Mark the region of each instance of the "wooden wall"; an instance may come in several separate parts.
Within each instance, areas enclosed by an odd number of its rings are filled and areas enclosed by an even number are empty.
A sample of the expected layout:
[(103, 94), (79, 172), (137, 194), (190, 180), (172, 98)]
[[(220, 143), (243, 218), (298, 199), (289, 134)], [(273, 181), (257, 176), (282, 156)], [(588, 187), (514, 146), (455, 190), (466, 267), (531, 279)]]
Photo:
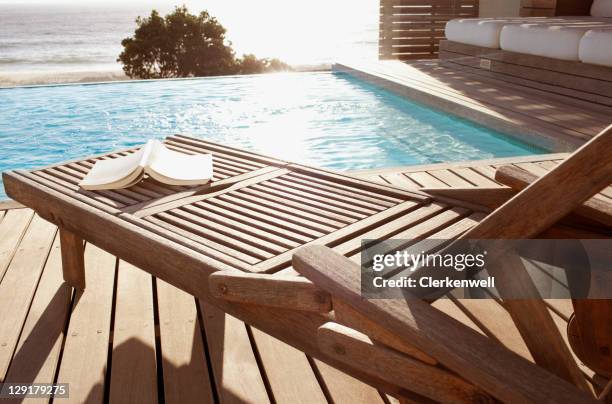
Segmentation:
[(380, 0), (379, 59), (398, 59), (403, 60), (437, 58), (439, 41), (444, 38), (444, 29), (446, 22), (454, 18), (469, 18), (478, 16), (478, 10), (479, 0)]
[(593, 0), (521, 0), (521, 7), (520, 16), (585, 16), (590, 14), (590, 8)]

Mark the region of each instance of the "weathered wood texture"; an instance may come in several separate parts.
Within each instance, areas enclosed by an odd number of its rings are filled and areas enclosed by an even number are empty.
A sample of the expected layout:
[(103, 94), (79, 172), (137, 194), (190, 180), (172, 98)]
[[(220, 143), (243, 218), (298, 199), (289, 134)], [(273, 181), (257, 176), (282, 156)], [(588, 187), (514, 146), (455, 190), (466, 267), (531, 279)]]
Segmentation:
[[(551, 92), (562, 93), (610, 106), (610, 99), (612, 95), (612, 68), (579, 62), (562, 60), (513, 52), (497, 49), (482, 47), (445, 40), (440, 42), (440, 59), (449, 65), (469, 67), (485, 74), (498, 76), (502, 78), (513, 79), (517, 83), (531, 81), (534, 88), (541, 88)], [(482, 64), (483, 59), (489, 63)]]
[[(211, 342), (205, 338), (209, 324), (193, 297), (158, 279), (154, 288), (152, 306), (159, 314), (159, 336), (154, 347), (136, 350), (133, 354), (146, 359), (158, 347), (163, 356), (156, 360), (157, 369), (163, 369), (163, 389), (158, 389), (159, 398), (165, 398), (166, 402), (211, 402), (214, 398), (234, 394), (217, 390), (219, 374), (213, 370), (219, 365), (211, 364), (212, 374), (207, 364), (211, 362)], [(98, 299), (79, 297), (66, 300), (65, 288), (55, 293), (61, 283), (59, 244), (57, 236), (54, 251), (49, 257), (29, 312), (20, 314), (18, 322), (25, 323), (17, 348), (10, 344), (8, 358), (13, 357), (7, 380), (28, 379), (40, 381), (52, 380), (59, 366), (70, 366), (62, 359), (60, 347), (65, 338), (63, 317), (73, 323), (72, 305)], [(310, 391), (311, 397), (321, 397), (318, 389), (336, 402), (384, 402), (376, 390), (316, 360), (308, 360), (275, 339), (253, 329), (248, 336), (262, 376), (270, 385), (267, 394), (278, 402), (299, 402), (298, 392)], [(504, 164), (530, 165), (548, 168), (563, 156), (555, 155), (485, 161), (480, 163), (439, 165), (399, 170), (384, 170), (378, 175), (372, 172), (362, 174), (387, 184), (401, 175), (400, 185), (410, 184), (413, 190), (425, 183), (443, 186), (459, 183), (473, 187), (496, 184), (494, 177), (495, 167)], [(445, 301), (436, 302), (434, 306), (481, 333), (501, 342), (508, 348), (527, 359), (532, 359), (505, 309), (498, 304), (483, 305), (468, 301)], [(434, 206), (414, 210), (405, 222), (388, 223), (381, 230), (390, 231), (400, 237), (420, 237), (437, 234), (441, 237), (455, 237), (475, 224), (481, 217), (470, 218), (468, 210), (455, 210)], [(33, 213), (28, 208), (0, 213), (0, 234), (8, 235), (0, 238), (0, 260), (5, 258), (9, 273), (14, 273), (11, 261), (21, 241), (25, 256), (39, 247), (30, 245), (26, 233)], [(316, 343), (316, 336), (298, 324), (302, 321), (313, 321), (300, 315), (291, 323), (279, 313), (252, 309), (252, 314), (272, 316), (262, 327), (285, 337), (287, 332), (296, 330), (305, 336), (300, 349), (313, 348), (306, 343), (309, 339)], [(94, 387), (80, 389), (74, 394), (98, 397), (97, 389), (112, 391), (113, 358), (109, 372), (103, 372), (104, 362), (101, 356), (92, 363), (95, 372), (83, 372), (83, 384)], [(106, 284), (108, 278), (99, 279), (99, 268), (106, 268), (112, 290), (117, 290), (122, 275), (112, 281), (117, 260), (100, 253), (87, 267), (97, 283)], [(102, 331), (102, 338), (86, 340), (87, 355), (97, 355), (98, 349), (108, 351), (108, 341), (105, 330), (96, 328)], [(336, 248), (358, 261), (358, 243), (344, 239)], [(142, 340), (143, 328), (130, 326), (122, 332), (124, 341)], [(134, 314), (121, 309), (123, 314), (141, 316), (138, 324), (146, 325), (150, 314), (144, 302)], [(564, 332), (572, 305), (568, 310), (555, 308), (559, 328)], [(187, 262), (168, 259), (158, 263), (178, 270), (192, 265)], [(13, 301), (28, 306), (32, 298), (19, 292)], [(112, 316), (113, 305), (99, 311), (101, 320)], [(234, 386), (230, 383), (229, 392), (242, 392), (256, 386)], [(68, 352), (80, 350), (74, 341), (66, 341)], [(194, 291), (207, 288), (199, 280), (191, 284)], [(402, 352), (409, 351), (415, 354), (414, 347), (395, 345)], [(78, 373), (59, 369), (62, 374), (79, 379)], [(304, 382), (297, 389), (294, 378), (287, 374), (296, 375)], [(112, 355), (124, 355), (126, 350), (113, 348)], [(20, 291), (29, 290), (26, 282), (20, 284)], [(78, 324), (85, 315), (78, 315), (73, 321)], [(127, 294), (114, 292), (120, 300)], [(0, 334), (9, 330), (0, 324)], [(86, 289), (83, 296), (97, 293)], [(431, 358), (421, 356), (426, 362), (433, 363)], [(586, 373), (593, 374), (588, 368), (582, 368)], [(378, 229), (369, 230), (374, 236)], [(18, 376), (11, 379), (11, 372)], [(22, 328), (18, 324), (13, 331)]]
[[(215, 397), (223, 397), (225, 402), (325, 403), (327, 390), (333, 389), (337, 402), (384, 403), (382, 396), (376, 389), (333, 369), (322, 377), (315, 362), (303, 353), (260, 331), (251, 329), (242, 322), (227, 315), (220, 318), (217, 311), (202, 311), (194, 297), (160, 280), (153, 282), (150, 275), (91, 245), (85, 247), (85, 265), (91, 283), (86, 290), (74, 292), (62, 279), (60, 243), (57, 229), (37, 216), (29, 209), (0, 210), (0, 235), (9, 227), (24, 234), (16, 244), (0, 245), (0, 256), (10, 255), (6, 274), (0, 282), (0, 316), (0, 380), (8, 382), (29, 382), (52, 383), (57, 375), (59, 381), (70, 383), (70, 402), (120, 402), (215, 403)], [(18, 221), (10, 219), (22, 214), (28, 219), (21, 229)], [(40, 404), (41, 399), (24, 400)], [(263, 380), (270, 384), (270, 391), (264, 386)], [(230, 350), (231, 357), (223, 359)]]
[[(417, 348), (429, 353), (447, 367), (502, 401), (511, 402), (555, 403), (560, 401), (577, 403), (596, 402), (594, 398), (561, 379), (519, 357), (498, 343), (487, 338), (419, 299), (364, 299), (361, 295), (360, 269), (358, 265), (323, 246), (311, 246), (300, 250), (294, 257), (293, 263), (296, 270), (336, 298), (341, 299), (367, 317), (377, 322), (380, 327), (414, 344)], [(390, 366), (378, 371), (383, 373), (394, 372), (398, 367)], [(346, 361), (351, 360), (347, 354)], [(341, 348), (337, 353), (342, 354)]]
[(469, 18), (478, 16), (479, 0), (380, 0), (379, 59), (398, 59), (402, 60), (417, 59), (429, 59), (437, 57), (439, 40), (444, 39), (444, 29), (446, 22), (454, 18)]
[(62, 264), (64, 279), (68, 284), (78, 289), (84, 289), (86, 285), (84, 263), (84, 241), (74, 234), (66, 230), (60, 229), (59, 231), (61, 251), (62, 253)]

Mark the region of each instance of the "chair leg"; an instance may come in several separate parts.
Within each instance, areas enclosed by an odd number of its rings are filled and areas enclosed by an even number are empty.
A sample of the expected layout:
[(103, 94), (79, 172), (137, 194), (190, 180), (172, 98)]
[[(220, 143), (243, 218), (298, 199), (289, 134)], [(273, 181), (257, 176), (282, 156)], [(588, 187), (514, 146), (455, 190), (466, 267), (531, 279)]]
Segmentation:
[(62, 261), (63, 273), (64, 280), (71, 286), (77, 289), (85, 289), (84, 247), (84, 241), (75, 234), (61, 228), (59, 230)]

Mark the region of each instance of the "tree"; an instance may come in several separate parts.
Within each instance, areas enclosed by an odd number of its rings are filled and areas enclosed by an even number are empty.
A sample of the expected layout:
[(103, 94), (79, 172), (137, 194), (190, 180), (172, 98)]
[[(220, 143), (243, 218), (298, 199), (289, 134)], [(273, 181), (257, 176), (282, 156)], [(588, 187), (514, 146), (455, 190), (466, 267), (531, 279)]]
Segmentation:
[(129, 77), (146, 79), (203, 76), (230, 74), (246, 74), (270, 71), (289, 70), (289, 66), (278, 60), (258, 59), (253, 55), (245, 55), (240, 59), (236, 58), (230, 44), (225, 37), (226, 29), (205, 10), (197, 16), (189, 13), (186, 7), (175, 7), (174, 12), (162, 18), (155, 9), (148, 18), (136, 18), (137, 27), (133, 36), (122, 40), (123, 50), (117, 60), (123, 64), (123, 70)]
[(254, 54), (245, 54), (242, 58), (237, 60), (239, 74), (255, 74), (267, 72), (289, 71), (293, 69), (290, 66), (276, 58), (272, 59), (258, 59)]

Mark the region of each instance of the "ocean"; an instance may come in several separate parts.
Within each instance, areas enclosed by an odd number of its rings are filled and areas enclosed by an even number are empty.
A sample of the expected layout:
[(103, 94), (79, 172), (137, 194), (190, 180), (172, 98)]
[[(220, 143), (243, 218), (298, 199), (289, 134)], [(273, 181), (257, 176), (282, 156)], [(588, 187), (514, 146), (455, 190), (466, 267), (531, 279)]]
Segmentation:
[(256, 1), (222, 0), (137, 2), (109, 0), (102, 3), (81, 1), (30, 1), (0, 0), (0, 82), (8, 83), (19, 78), (38, 77), (38, 83), (47, 75), (50, 81), (64, 74), (73, 74), (89, 72), (121, 72), (121, 67), (116, 60), (122, 49), (120, 40), (134, 33), (136, 16), (147, 16), (153, 7), (165, 14), (177, 4), (185, 3), (193, 13), (206, 9), (227, 28), (226, 34), (237, 54), (252, 53), (259, 57), (275, 57), (295, 66), (314, 66), (328, 64), (338, 60), (377, 57), (378, 0), (311, 0), (307, 2), (295, 0), (264, 0)]

